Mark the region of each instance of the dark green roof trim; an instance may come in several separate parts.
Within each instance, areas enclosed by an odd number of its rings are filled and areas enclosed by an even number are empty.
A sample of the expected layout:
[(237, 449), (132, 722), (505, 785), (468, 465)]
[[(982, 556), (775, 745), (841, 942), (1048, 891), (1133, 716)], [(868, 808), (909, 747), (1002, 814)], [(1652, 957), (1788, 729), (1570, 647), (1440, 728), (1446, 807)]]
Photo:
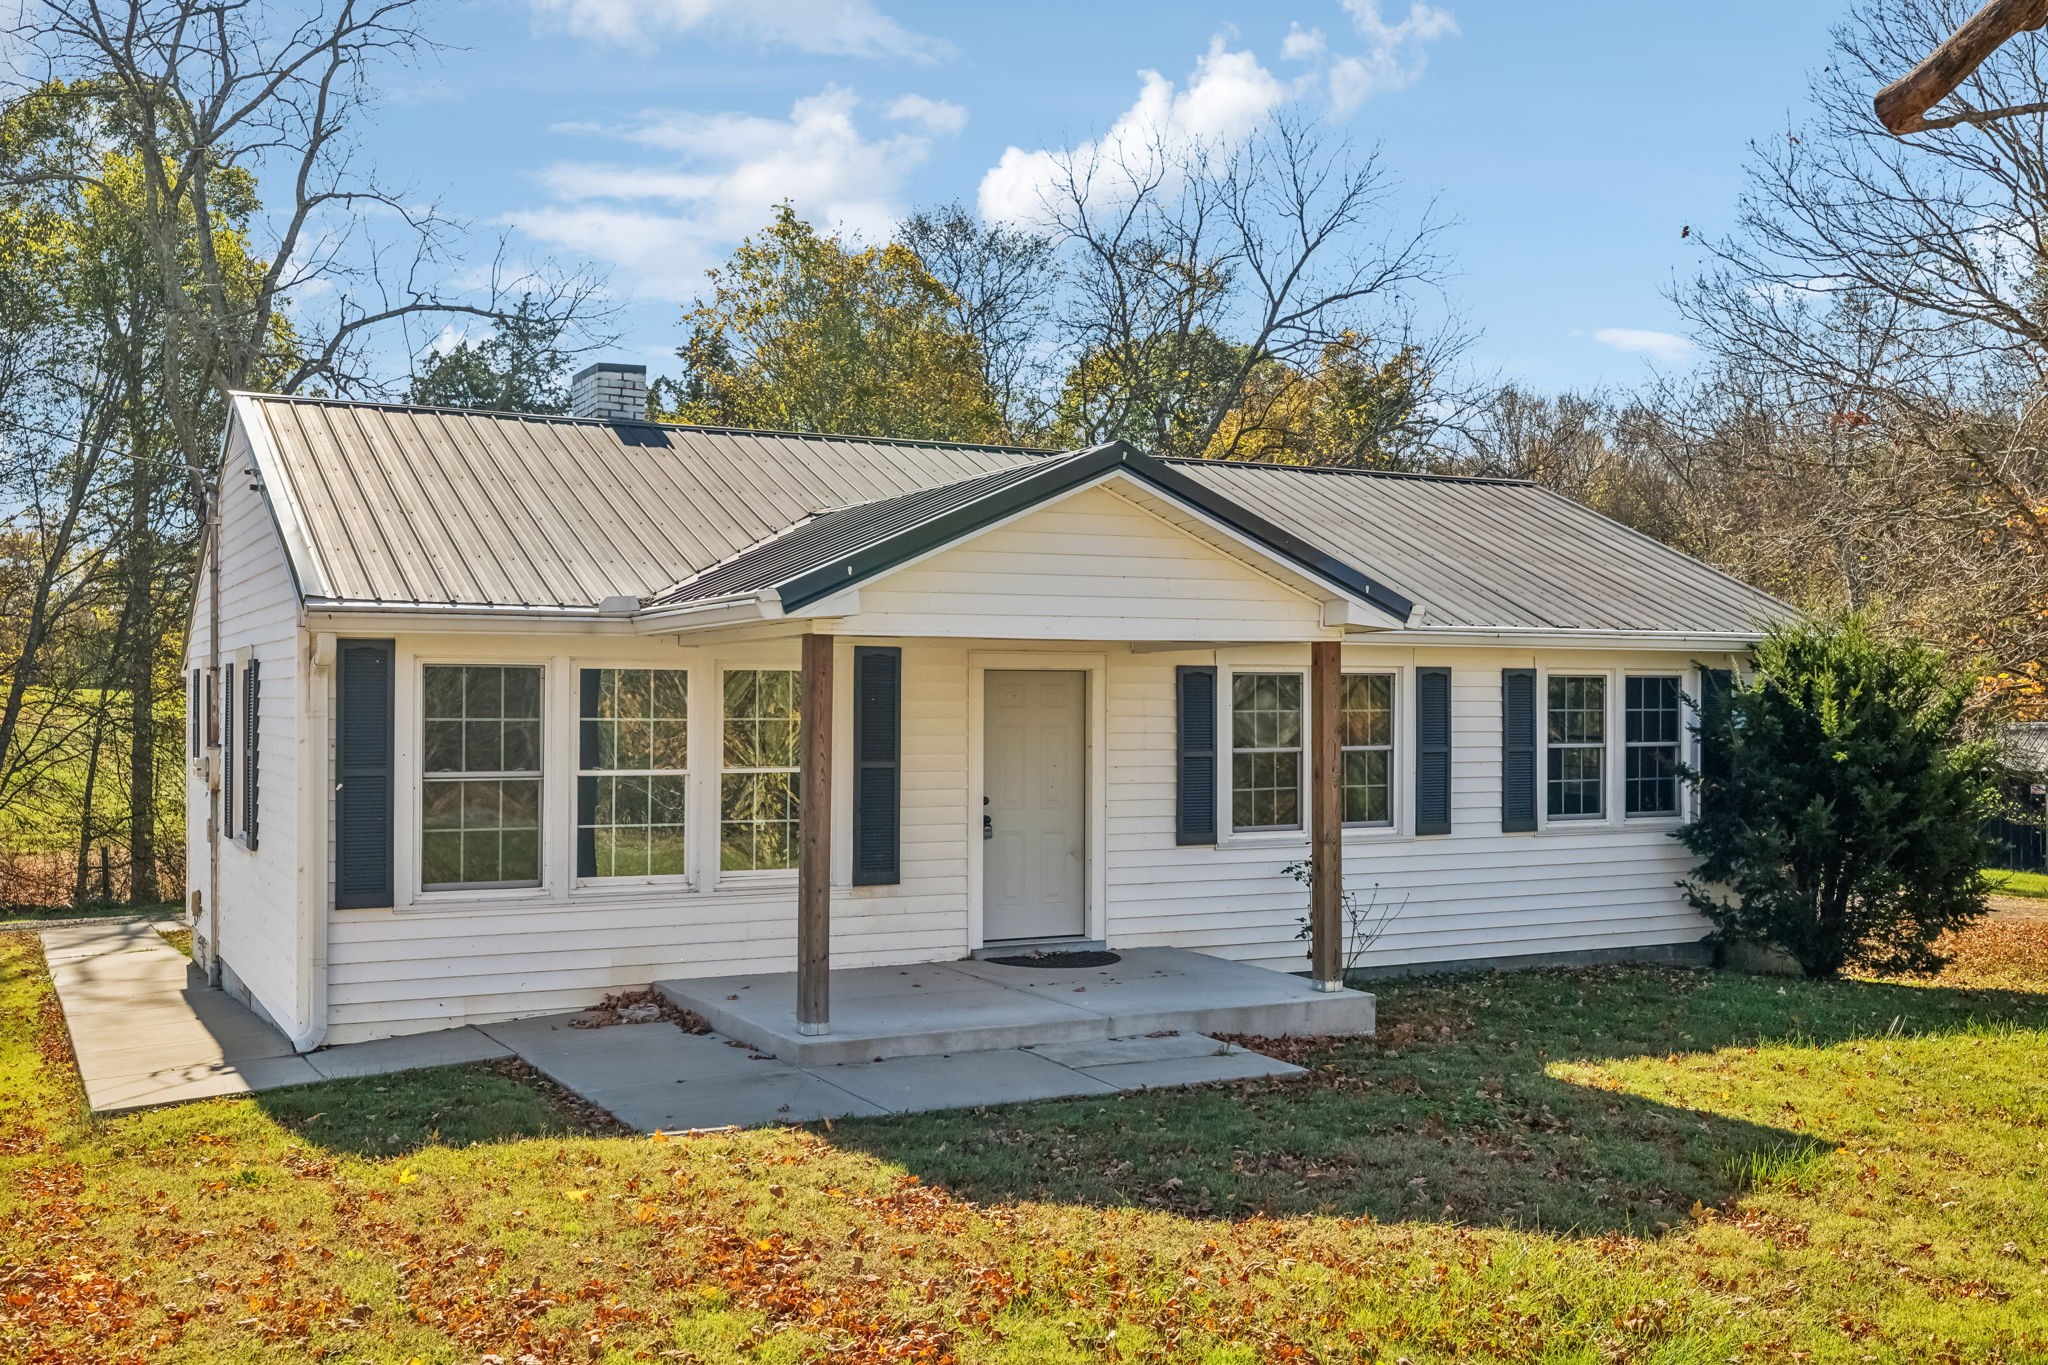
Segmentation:
[(989, 492), (780, 583), (779, 592), (784, 611), (794, 611), (1112, 472), (1122, 471), (1214, 519), (1300, 569), (1405, 621), (1414, 606), (1408, 599), (1225, 496), (1200, 485), (1176, 469), (1119, 441), (1054, 460), (999, 484)]

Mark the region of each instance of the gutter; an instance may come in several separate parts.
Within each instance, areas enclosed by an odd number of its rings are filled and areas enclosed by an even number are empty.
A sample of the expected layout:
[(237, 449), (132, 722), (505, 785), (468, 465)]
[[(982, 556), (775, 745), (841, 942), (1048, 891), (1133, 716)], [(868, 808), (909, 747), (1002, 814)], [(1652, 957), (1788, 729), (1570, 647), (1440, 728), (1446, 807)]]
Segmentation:
[(1702, 652), (1746, 651), (1754, 648), (1763, 637), (1757, 632), (1589, 630), (1560, 630), (1552, 628), (1509, 628), (1473, 629), (1442, 627), (1415, 627), (1373, 632), (1373, 643), (1433, 645), (1519, 646), (1548, 649), (1642, 648)]

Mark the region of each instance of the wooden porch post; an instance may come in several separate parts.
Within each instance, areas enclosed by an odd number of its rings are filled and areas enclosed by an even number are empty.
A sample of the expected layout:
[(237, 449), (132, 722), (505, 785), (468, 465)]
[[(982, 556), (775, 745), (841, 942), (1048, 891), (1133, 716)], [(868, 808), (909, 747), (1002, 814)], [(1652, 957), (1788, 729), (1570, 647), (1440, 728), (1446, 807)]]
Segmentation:
[(821, 1035), (829, 1033), (829, 980), (831, 808), (833, 786), (831, 768), (832, 748), (834, 637), (813, 633), (802, 636), (800, 815), (798, 866), (797, 1017), (800, 1034)]
[(1312, 642), (1309, 709), (1311, 761), (1311, 878), (1312, 978), (1319, 990), (1334, 991), (1343, 989), (1342, 847), (1341, 756), (1338, 717), (1341, 704), (1341, 644), (1336, 641)]

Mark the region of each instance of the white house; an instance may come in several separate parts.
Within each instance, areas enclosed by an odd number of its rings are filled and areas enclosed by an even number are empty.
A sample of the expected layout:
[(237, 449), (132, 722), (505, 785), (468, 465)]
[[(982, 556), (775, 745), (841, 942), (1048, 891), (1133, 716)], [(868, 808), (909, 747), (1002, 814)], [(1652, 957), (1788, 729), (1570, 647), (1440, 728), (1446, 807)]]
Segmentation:
[[(1688, 706), (1787, 609), (1761, 593), (1539, 487), (1508, 481), (1158, 460), (1119, 445), (1069, 452), (667, 426), (641, 421), (644, 370), (596, 365), (577, 378), (577, 417), (556, 418), (238, 395), (187, 653), (194, 699), (188, 791), (191, 901), (200, 958), (303, 1048), (573, 1008), (655, 979), (806, 969), (808, 1028), (829, 1029), (825, 966), (930, 963), (1013, 942), (1185, 947), (1290, 972), (1310, 966), (1297, 935), (1309, 896), (1284, 870), (1321, 847), (1349, 891), (1402, 907), (1366, 966), (1673, 951), (1706, 932), (1677, 894)], [(1319, 876), (1319, 980), (1337, 976), (1336, 876)]]

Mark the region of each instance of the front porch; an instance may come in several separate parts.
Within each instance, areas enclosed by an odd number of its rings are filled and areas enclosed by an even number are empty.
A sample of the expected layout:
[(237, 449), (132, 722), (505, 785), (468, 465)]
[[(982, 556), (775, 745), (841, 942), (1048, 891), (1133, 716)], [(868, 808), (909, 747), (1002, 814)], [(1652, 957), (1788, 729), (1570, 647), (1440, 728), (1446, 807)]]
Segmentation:
[(800, 972), (783, 972), (656, 982), (656, 988), (682, 1008), (695, 1012), (720, 1032), (799, 1067), (826, 1066), (907, 1057), (1098, 1042), (1158, 1034), (1365, 1035), (1374, 1031), (1375, 997), (1355, 990), (1326, 990), (1307, 979), (1185, 950), (1147, 947), (1124, 951), (1114, 965), (1088, 968), (1016, 967), (981, 960), (836, 970), (831, 974), (832, 1012), (829, 1034), (806, 1029), (799, 1013)]

